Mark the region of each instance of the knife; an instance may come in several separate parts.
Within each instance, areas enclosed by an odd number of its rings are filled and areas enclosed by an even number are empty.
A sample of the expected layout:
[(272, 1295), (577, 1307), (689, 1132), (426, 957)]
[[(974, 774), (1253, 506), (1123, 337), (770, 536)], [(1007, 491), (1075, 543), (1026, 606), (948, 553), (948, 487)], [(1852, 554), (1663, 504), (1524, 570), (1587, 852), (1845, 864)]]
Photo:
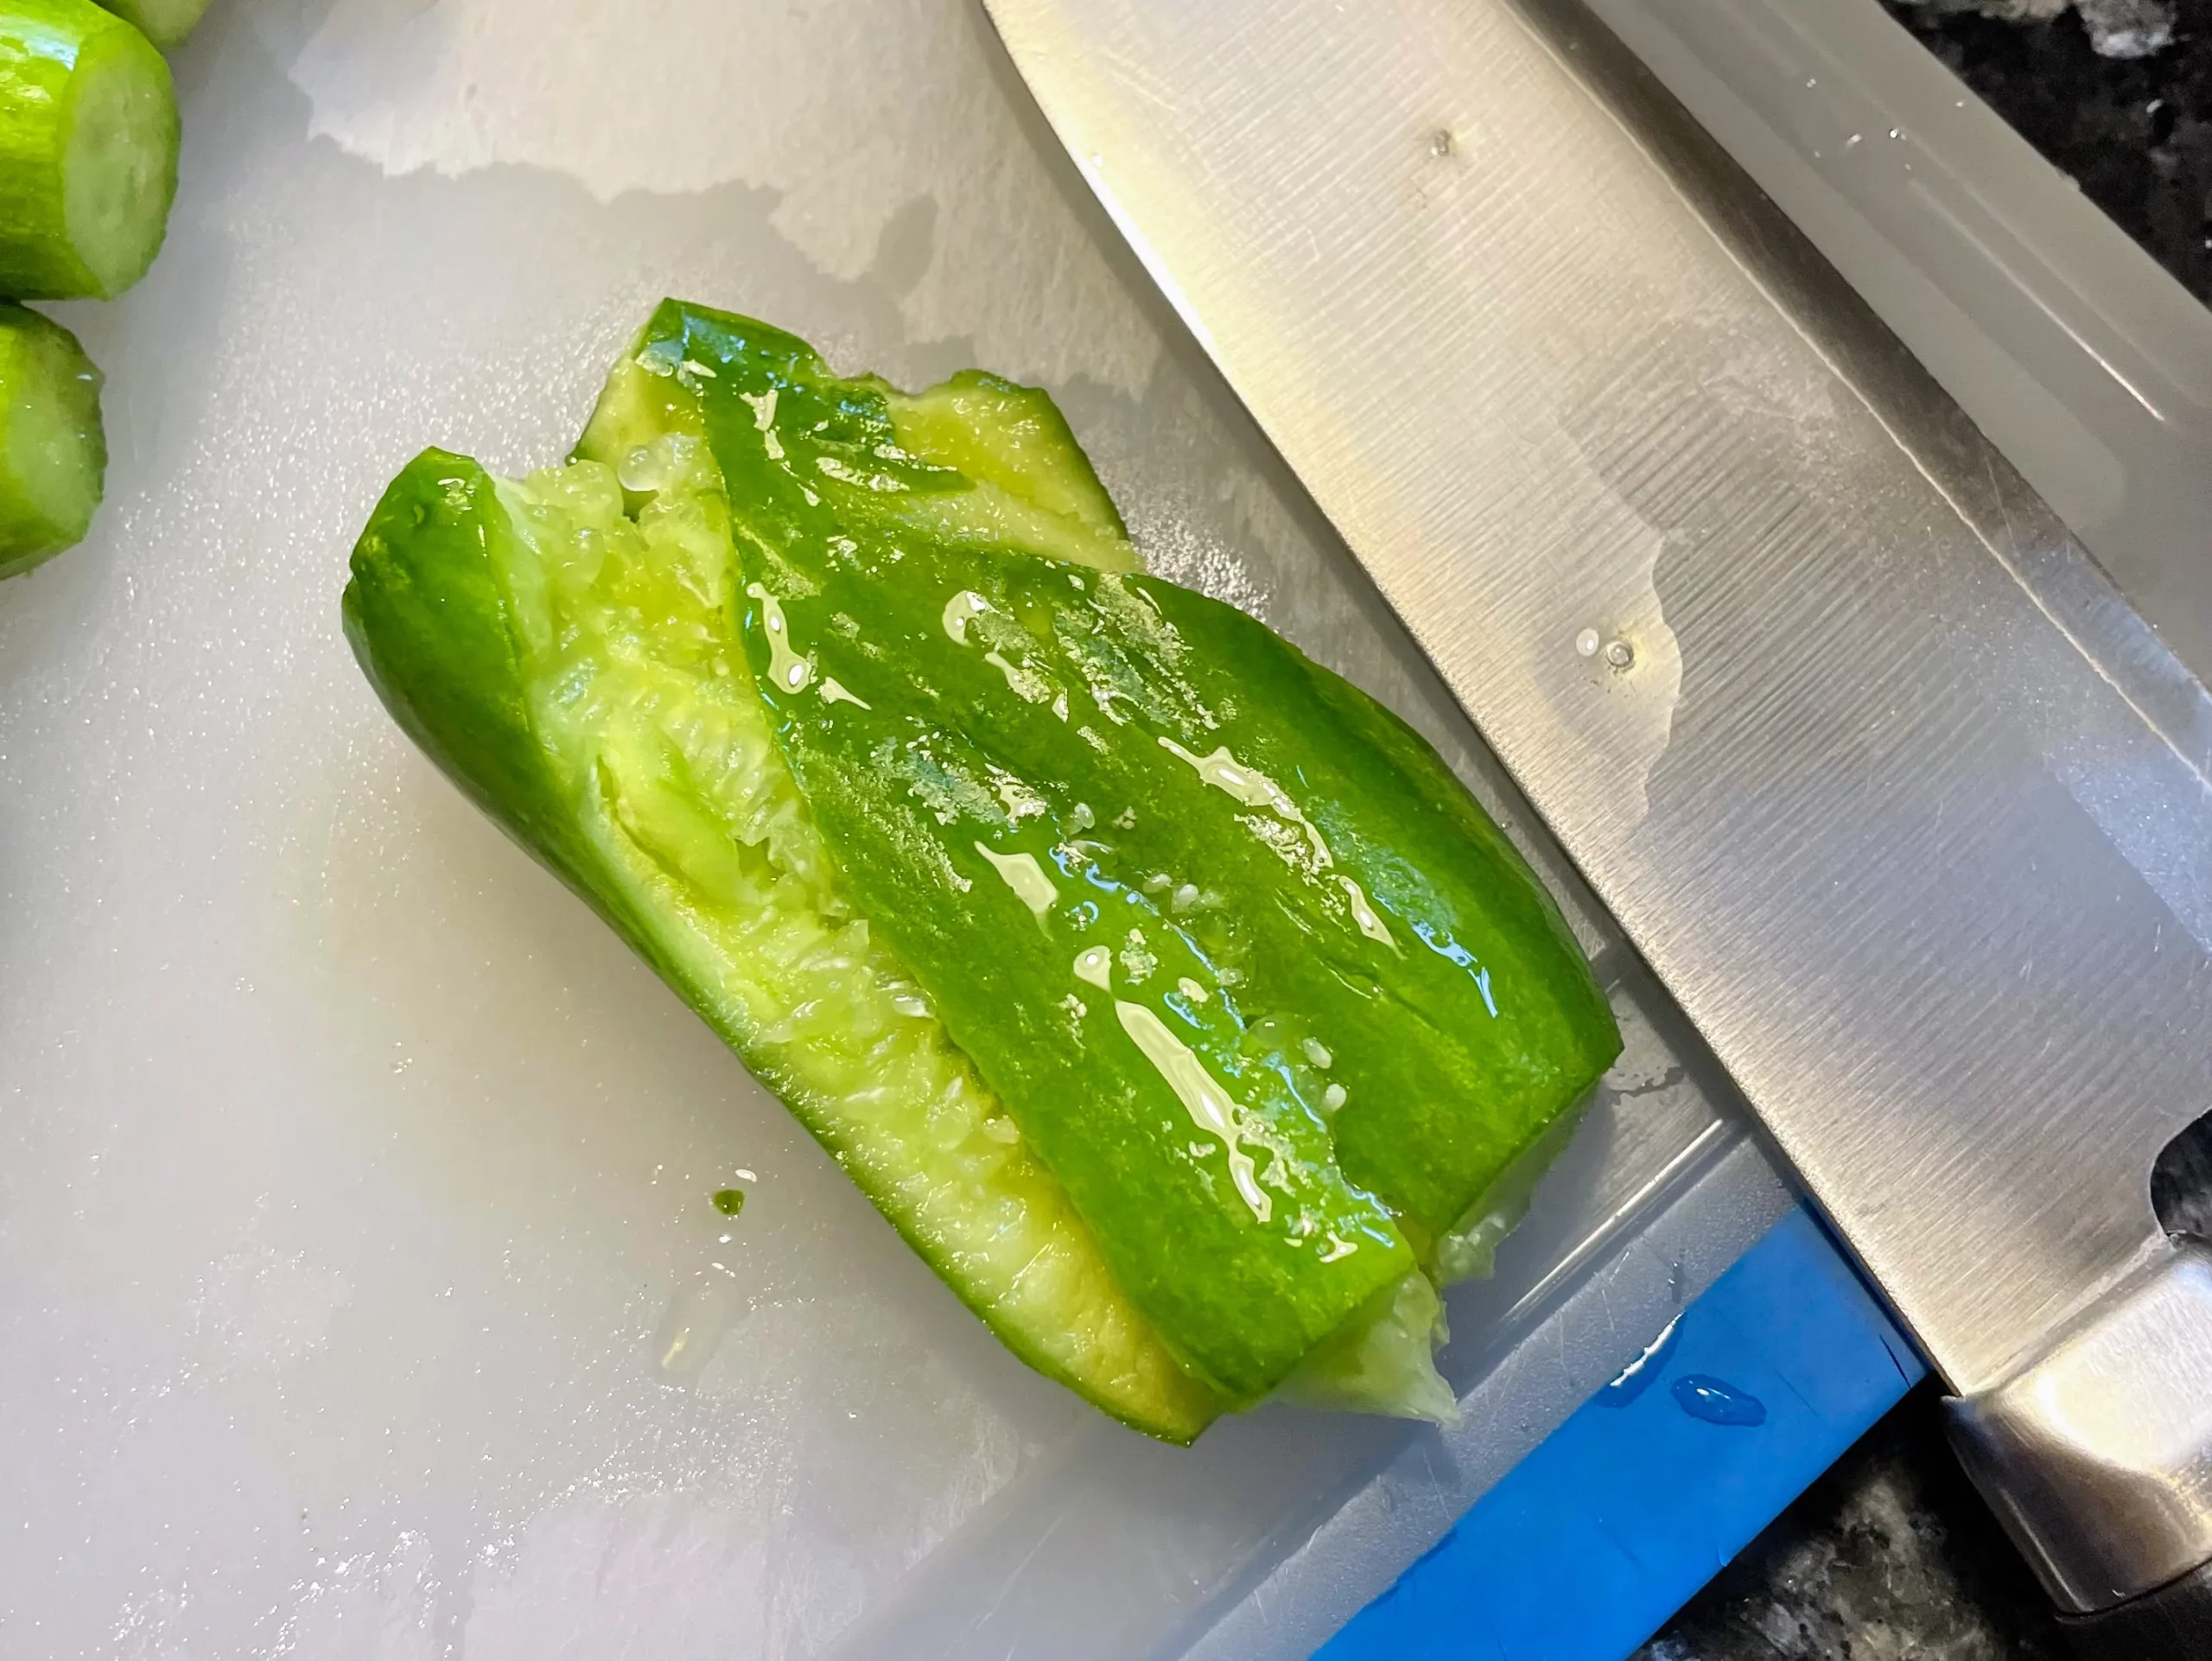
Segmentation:
[(2043, 503), (1816, 251), (1576, 0), (985, 0), (1013, 60), (1089, 187), (1588, 878), (1734, 1076), (1797, 1177), (1945, 1380), (1955, 1447), (2088, 1655), (2143, 1658), (2212, 1656), (2212, 1254), (2162, 1233), (2147, 1197), (2154, 1157), (2212, 1103), (2212, 701)]

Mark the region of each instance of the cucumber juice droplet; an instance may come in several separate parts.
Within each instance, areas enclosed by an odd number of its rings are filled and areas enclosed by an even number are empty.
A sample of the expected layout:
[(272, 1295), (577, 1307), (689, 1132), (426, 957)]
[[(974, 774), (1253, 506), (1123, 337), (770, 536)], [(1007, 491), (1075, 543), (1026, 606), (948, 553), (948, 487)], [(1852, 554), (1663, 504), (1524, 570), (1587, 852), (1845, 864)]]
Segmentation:
[(1764, 1423), (1768, 1413), (1760, 1399), (1720, 1379), (1707, 1375), (1690, 1374), (1676, 1380), (1671, 1389), (1675, 1399), (1684, 1413), (1706, 1422), (1725, 1427), (1751, 1428)]
[(769, 681), (782, 691), (793, 692), (804, 690), (811, 679), (813, 669), (810, 660), (797, 652), (790, 645), (786, 620), (779, 602), (760, 582), (748, 583), (746, 592), (760, 601), (762, 627), (768, 640), (771, 656)]

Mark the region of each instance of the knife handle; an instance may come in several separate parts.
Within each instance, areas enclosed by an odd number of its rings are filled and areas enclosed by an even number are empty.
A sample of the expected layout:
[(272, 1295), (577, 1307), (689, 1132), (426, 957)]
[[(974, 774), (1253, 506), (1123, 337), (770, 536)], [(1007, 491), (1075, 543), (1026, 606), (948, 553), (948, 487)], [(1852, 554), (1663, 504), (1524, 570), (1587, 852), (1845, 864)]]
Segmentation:
[(2212, 1251), (2188, 1242), (2159, 1248), (2143, 1266), (2101, 1298), (2012, 1378), (1987, 1391), (1946, 1400), (1951, 1438), (1963, 1464), (2050, 1594), (2077, 1650), (2091, 1661), (2212, 1661)]
[(2060, 1624), (2082, 1661), (2201, 1661), (2212, 1655), (2212, 1562), (2208, 1562), (2174, 1581), (2105, 1611), (2089, 1614), (2060, 1615)]

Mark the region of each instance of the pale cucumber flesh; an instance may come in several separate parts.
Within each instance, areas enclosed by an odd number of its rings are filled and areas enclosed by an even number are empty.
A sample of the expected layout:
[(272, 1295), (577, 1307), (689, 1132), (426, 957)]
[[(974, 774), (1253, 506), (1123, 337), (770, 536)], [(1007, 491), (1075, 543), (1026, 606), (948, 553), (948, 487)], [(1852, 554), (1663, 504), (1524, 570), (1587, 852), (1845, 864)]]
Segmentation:
[(76, 252), (95, 280), (99, 296), (111, 297), (130, 288), (149, 267), (163, 239), (175, 186), (180, 137), (178, 115), (167, 69), (139, 52), (118, 49), (86, 66), (79, 76), (65, 169), (66, 223)]

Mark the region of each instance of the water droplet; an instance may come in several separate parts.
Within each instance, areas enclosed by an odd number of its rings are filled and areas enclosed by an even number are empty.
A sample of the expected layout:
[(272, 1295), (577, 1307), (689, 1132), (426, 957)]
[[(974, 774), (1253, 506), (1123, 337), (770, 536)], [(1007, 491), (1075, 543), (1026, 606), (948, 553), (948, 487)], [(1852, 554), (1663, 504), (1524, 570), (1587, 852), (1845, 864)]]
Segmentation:
[(1008, 855), (1001, 855), (979, 840), (972, 845), (993, 867), (1005, 884), (1042, 923), (1058, 897), (1058, 891), (1033, 855), (1024, 851)]
[(988, 599), (972, 590), (963, 589), (953, 595), (943, 608), (941, 621), (944, 631), (956, 644), (966, 646), (968, 624), (976, 616), (992, 610), (993, 607)]
[(1599, 1391), (1595, 1398), (1600, 1405), (1616, 1409), (1625, 1408), (1642, 1396), (1660, 1376), (1679, 1339), (1680, 1316), (1676, 1317), (1618, 1375)]
[(1692, 1374), (1675, 1380), (1671, 1391), (1681, 1410), (1703, 1422), (1726, 1427), (1753, 1427), (1764, 1423), (1767, 1416), (1763, 1402), (1725, 1382), (1707, 1375)]
[(633, 448), (622, 457), (617, 467), (618, 480), (625, 489), (642, 493), (657, 491), (665, 480), (660, 461), (652, 449), (641, 445)]
[(1633, 646), (1625, 640), (1616, 640), (1606, 646), (1605, 655), (1607, 665), (1618, 671), (1625, 671), (1633, 665), (1635, 656)]
[(707, 1365), (735, 1313), (736, 1292), (727, 1272), (710, 1270), (696, 1273), (671, 1301), (653, 1337), (653, 1352), (658, 1369), (665, 1376), (683, 1381), (696, 1378)]
[(792, 691), (801, 690), (810, 683), (813, 671), (811, 660), (798, 654), (791, 647), (786, 620), (779, 602), (760, 582), (748, 583), (746, 592), (761, 602), (761, 625), (767, 639), (772, 659), (770, 673), (772, 680)]
[(1579, 656), (1586, 659), (1595, 657), (1602, 644), (1602, 638), (1599, 631), (1593, 627), (1586, 627), (1579, 633), (1575, 639), (1574, 646)]

